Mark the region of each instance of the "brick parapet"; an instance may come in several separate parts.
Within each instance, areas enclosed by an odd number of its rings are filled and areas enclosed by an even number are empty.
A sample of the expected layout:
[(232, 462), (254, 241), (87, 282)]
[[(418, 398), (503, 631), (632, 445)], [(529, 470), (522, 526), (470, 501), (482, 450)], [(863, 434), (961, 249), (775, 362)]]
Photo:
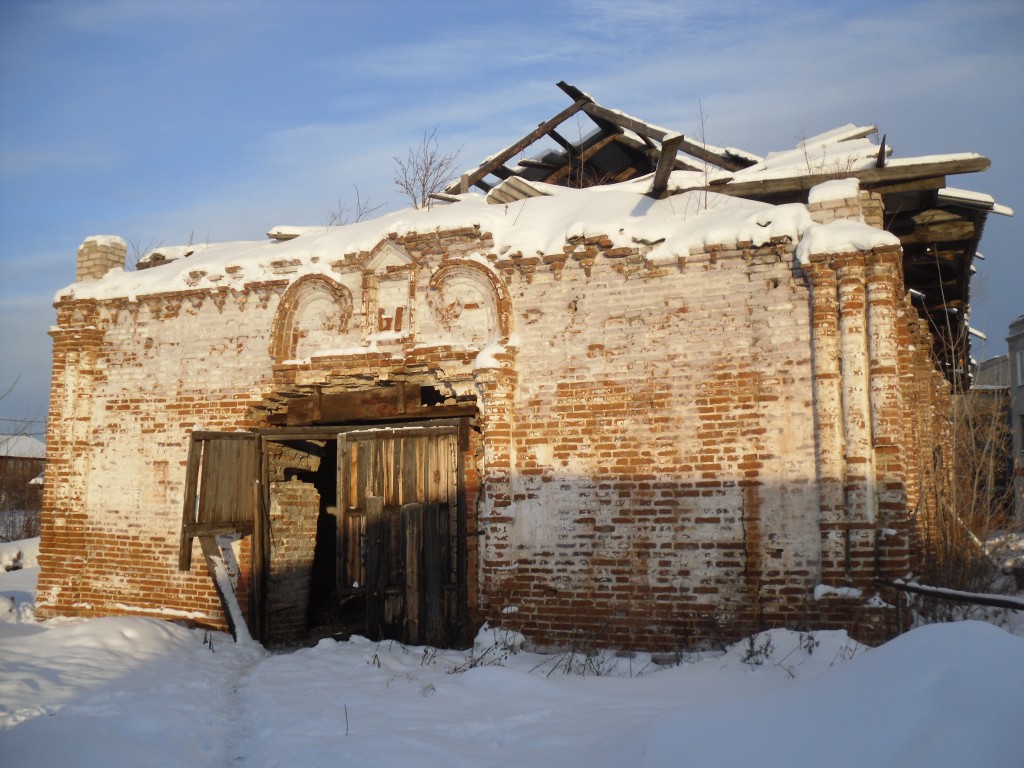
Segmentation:
[(113, 269), (126, 267), (127, 246), (124, 240), (115, 236), (93, 236), (84, 240), (77, 251), (76, 281), (79, 282), (101, 278)]

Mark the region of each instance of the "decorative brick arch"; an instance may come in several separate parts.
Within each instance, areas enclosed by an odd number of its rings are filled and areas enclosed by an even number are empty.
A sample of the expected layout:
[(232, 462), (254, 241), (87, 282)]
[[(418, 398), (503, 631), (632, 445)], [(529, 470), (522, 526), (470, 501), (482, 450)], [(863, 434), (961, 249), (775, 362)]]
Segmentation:
[(511, 301), (507, 288), (496, 273), (487, 266), (473, 260), (448, 260), (430, 277), (431, 307), (442, 327), (451, 334), (453, 339), (485, 345), (494, 342), (507, 342), (512, 331)]
[(300, 278), (288, 288), (281, 300), (273, 323), (269, 353), (278, 361), (300, 357), (315, 350), (317, 346), (336, 347), (356, 341), (356, 335), (351, 328), (352, 308), (352, 296), (347, 288), (322, 275), (310, 275)]

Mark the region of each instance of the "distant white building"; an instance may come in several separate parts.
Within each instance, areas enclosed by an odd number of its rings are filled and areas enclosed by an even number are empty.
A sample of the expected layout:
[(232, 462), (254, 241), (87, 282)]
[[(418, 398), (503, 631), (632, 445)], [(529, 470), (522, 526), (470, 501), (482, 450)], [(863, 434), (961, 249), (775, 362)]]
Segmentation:
[(20, 435), (0, 434), (0, 458), (45, 459), (46, 448), (43, 442), (28, 435)]

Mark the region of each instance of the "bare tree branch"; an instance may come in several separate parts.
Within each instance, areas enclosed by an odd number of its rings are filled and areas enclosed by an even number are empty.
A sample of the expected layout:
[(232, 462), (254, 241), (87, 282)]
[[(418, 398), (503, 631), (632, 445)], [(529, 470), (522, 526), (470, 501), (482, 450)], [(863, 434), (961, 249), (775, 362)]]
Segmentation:
[(430, 208), (432, 201), (430, 195), (441, 191), (455, 176), (454, 168), (462, 148), (450, 153), (441, 153), (436, 139), (437, 125), (429, 132), (424, 132), (421, 142), (408, 150), (406, 160), (394, 156), (395, 168), (394, 184), (397, 190), (405, 194), (416, 208)]
[(383, 207), (383, 203), (372, 206), (369, 197), (364, 200), (358, 187), (354, 185), (355, 199), (355, 208), (354, 217), (350, 222), (348, 206), (339, 197), (335, 207), (327, 212), (323, 221), (325, 226), (342, 226), (352, 222), (359, 222), (369, 218)]

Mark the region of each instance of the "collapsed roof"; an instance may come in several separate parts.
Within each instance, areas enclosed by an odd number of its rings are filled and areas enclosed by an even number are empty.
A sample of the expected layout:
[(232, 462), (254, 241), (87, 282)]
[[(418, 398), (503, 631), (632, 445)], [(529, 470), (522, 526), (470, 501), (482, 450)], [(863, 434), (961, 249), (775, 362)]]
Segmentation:
[[(347, 253), (371, 247), (389, 232), (476, 223), (513, 248), (561, 246), (549, 239), (569, 235), (564, 226), (609, 228), (611, 211), (598, 212), (593, 200), (572, 202), (568, 189), (601, 188), (605, 202), (612, 202), (607, 192), (620, 191), (666, 201), (702, 196), (701, 215), (761, 204), (780, 206), (807, 203), (809, 190), (826, 181), (856, 177), (860, 188), (879, 194), (883, 200), (885, 229), (899, 240), (904, 252), (905, 284), (917, 307), (929, 321), (935, 338), (933, 353), (937, 364), (956, 387), (970, 385), (970, 334), (983, 335), (969, 327), (970, 276), (988, 213), (1013, 214), (987, 195), (947, 186), (946, 176), (984, 171), (991, 162), (979, 154), (967, 153), (893, 159), (892, 149), (874, 126), (846, 125), (802, 141), (793, 149), (760, 156), (739, 149), (716, 147), (603, 106), (575, 86), (559, 83), (573, 103), (514, 143), (480, 163), (432, 197), (459, 205), (435, 207), (432, 211), (402, 211), (345, 227), (276, 227), (268, 233), (273, 243), (208, 245), (162, 248), (147, 255), (138, 265), (140, 269), (180, 260), (190, 264), (181, 287), (195, 287), (204, 281), (254, 276), (236, 265), (241, 257), (267, 259), (262, 269), (276, 270), (281, 258), (309, 269), (330, 253)], [(633, 242), (701, 238), (701, 222), (658, 219), (652, 206), (641, 223), (630, 213), (628, 227)], [(489, 215), (483, 202), (499, 205), (552, 196), (565, 198), (532, 223), (546, 232), (523, 232), (523, 223)], [(174, 281), (112, 278), (131, 296), (169, 288)], [(570, 140), (558, 129), (571, 118), (585, 118), (593, 124), (589, 132), (573, 125), (578, 140)], [(802, 226), (789, 214), (781, 217), (798, 237)], [(77, 294), (102, 295), (105, 281)], [(745, 213), (733, 210), (734, 225), (742, 228)], [(566, 209), (580, 209), (565, 223)], [(683, 226), (687, 231), (672, 237), (669, 232)]]
[[(603, 106), (577, 88), (562, 81), (558, 85), (574, 103), (514, 143), (463, 174), (437, 197), (450, 201), (474, 187), (484, 191), (492, 202), (506, 202), (539, 193), (530, 181), (573, 187), (589, 187), (649, 177), (648, 195), (659, 198), (700, 190), (775, 204), (806, 202), (809, 189), (826, 180), (856, 177), (862, 188), (882, 195), (886, 229), (898, 237), (903, 248), (905, 281), (918, 309), (929, 319), (935, 338), (934, 357), (950, 381), (958, 387), (968, 384), (971, 332), (969, 299), (970, 279), (984, 226), (989, 212), (1011, 215), (1013, 211), (984, 194), (947, 187), (946, 176), (983, 171), (991, 164), (987, 158), (971, 153), (892, 159), (892, 149), (874, 126), (847, 125), (803, 141), (794, 149), (761, 157), (739, 149), (716, 147)], [(559, 126), (580, 114), (592, 122), (594, 128), (574, 142), (558, 131)], [(529, 155), (529, 148), (554, 142), (554, 147)]]

